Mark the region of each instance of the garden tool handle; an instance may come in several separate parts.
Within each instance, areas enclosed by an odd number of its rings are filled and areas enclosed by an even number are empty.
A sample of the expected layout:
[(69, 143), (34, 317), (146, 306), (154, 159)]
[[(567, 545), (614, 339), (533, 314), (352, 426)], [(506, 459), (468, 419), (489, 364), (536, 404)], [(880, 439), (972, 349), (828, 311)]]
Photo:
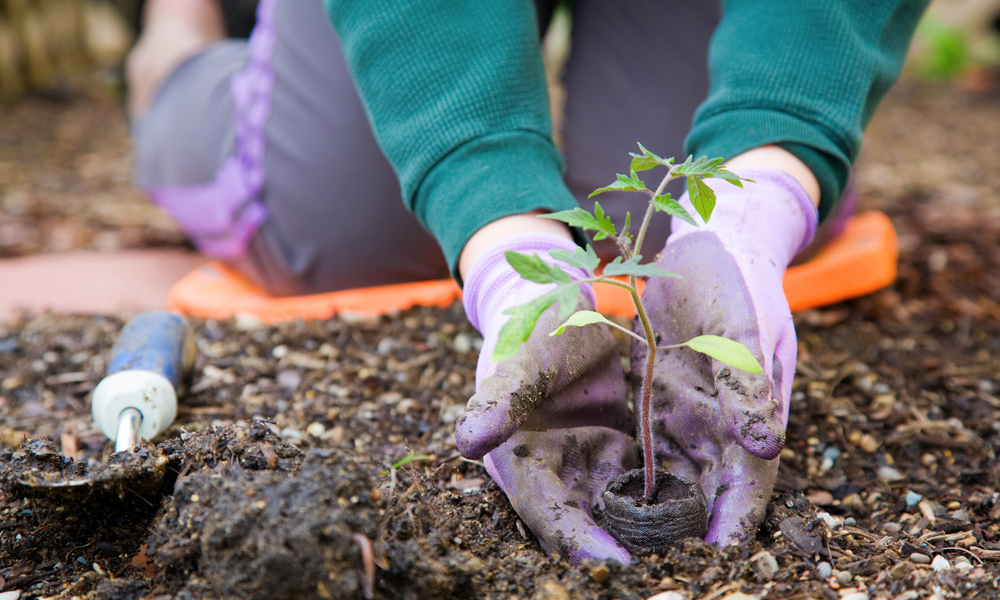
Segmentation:
[(180, 315), (166, 310), (141, 313), (126, 324), (112, 348), (107, 375), (93, 391), (92, 412), (95, 421), (108, 438), (116, 442), (115, 451), (129, 450), (140, 439), (151, 439), (166, 429), (175, 419), (177, 408), (177, 396), (182, 392), (193, 365), (195, 346), (187, 321)]

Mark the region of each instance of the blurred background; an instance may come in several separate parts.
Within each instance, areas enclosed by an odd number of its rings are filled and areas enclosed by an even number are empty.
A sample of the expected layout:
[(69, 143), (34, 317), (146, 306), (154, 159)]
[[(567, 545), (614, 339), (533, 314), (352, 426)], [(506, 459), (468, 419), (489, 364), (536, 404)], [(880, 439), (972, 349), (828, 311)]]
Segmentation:
[[(109, 252), (140, 248), (187, 248), (183, 235), (161, 211), (147, 202), (131, 183), (131, 161), (122, 101), (124, 91), (121, 66), (135, 36), (142, 4), (141, 0), (0, 0), (0, 259), (75, 250)], [(877, 117), (868, 141), (880, 159), (866, 164), (869, 171), (889, 165), (903, 170), (914, 161), (898, 148), (901, 135), (921, 135), (904, 126), (916, 115), (934, 148), (914, 150), (925, 157), (933, 150), (944, 150), (935, 131), (960, 132), (959, 118), (979, 120), (969, 135), (997, 135), (985, 121), (996, 119), (1000, 96), (996, 90), (1000, 57), (1000, 0), (936, 0), (918, 30), (905, 76)], [(569, 11), (562, 11), (545, 43), (555, 105), (559, 101), (558, 66), (568, 51)], [(246, 36), (253, 26), (255, 0), (219, 0), (227, 4), (228, 26), (235, 36)], [(960, 151), (981, 155), (984, 162), (1000, 165), (995, 145), (971, 142)], [(871, 186), (862, 190), (877, 203), (881, 179), (871, 178)], [(963, 106), (963, 115), (946, 114), (956, 102)], [(987, 178), (976, 184), (992, 190), (993, 181)], [(923, 167), (905, 176), (926, 177)]]

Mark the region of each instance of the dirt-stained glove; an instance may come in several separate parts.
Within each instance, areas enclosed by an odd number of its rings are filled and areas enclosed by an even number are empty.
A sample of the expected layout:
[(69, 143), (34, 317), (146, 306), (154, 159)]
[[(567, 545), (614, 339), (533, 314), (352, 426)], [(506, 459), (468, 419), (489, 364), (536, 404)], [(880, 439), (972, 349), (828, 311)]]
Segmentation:
[[(814, 237), (818, 212), (796, 180), (778, 170), (756, 169), (737, 173), (756, 183), (745, 182), (743, 190), (720, 180), (708, 181), (717, 195), (717, 205), (707, 225), (696, 215), (686, 194), (681, 200), (701, 226), (695, 227), (674, 217), (671, 234), (656, 265), (683, 278), (658, 277), (649, 279), (642, 297), (660, 346), (680, 343), (702, 334), (715, 334), (741, 342), (763, 366), (763, 374), (752, 375), (685, 348), (658, 352), (655, 365), (651, 411), (658, 455), (674, 474), (701, 483), (710, 517), (706, 542), (723, 544), (752, 537), (765, 512), (777, 473), (778, 455), (783, 446), (797, 353), (795, 329), (781, 282), (787, 265)], [(633, 343), (632, 365), (645, 364), (646, 346)]]
[[(637, 463), (635, 445), (628, 436), (634, 423), (626, 402), (626, 387), (618, 346), (608, 330), (602, 327), (570, 328), (563, 336), (548, 336), (559, 324), (555, 305), (541, 315), (533, 333), (513, 358), (499, 363), (490, 361), (501, 328), (511, 316), (502, 314), (505, 309), (530, 302), (554, 287), (526, 281), (507, 263), (503, 251), (510, 250), (547, 257), (549, 249), (575, 250), (572, 242), (551, 234), (522, 234), (500, 241), (476, 260), (466, 278), (463, 302), (470, 321), (485, 336), (477, 370), (477, 394), (471, 398), (455, 430), (459, 449), (467, 458), (483, 458), (488, 471), (510, 500), (513, 507), (548, 552), (556, 551), (574, 561), (586, 558), (614, 559), (627, 564), (631, 555), (593, 521), (592, 506), (600, 505), (607, 482)], [(579, 309), (593, 309), (594, 301), (590, 286), (585, 284)], [(589, 276), (584, 270), (565, 268), (576, 281)]]

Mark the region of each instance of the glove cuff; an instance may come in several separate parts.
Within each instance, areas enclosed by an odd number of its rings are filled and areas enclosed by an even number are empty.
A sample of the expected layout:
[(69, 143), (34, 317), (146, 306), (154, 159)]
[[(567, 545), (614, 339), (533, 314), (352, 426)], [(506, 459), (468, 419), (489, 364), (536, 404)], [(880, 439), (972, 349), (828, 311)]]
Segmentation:
[[(505, 252), (511, 250), (525, 254), (536, 254), (549, 264), (556, 262), (547, 254), (550, 250), (561, 249), (573, 252), (577, 246), (570, 240), (554, 234), (533, 232), (509, 236), (490, 246), (474, 261), (467, 274), (463, 291), (463, 303), (468, 319), (484, 337), (496, 333), (511, 316), (502, 313), (507, 309), (530, 301), (555, 288), (555, 284), (540, 284), (523, 279), (506, 260)], [(559, 263), (574, 281), (592, 276), (586, 270)], [(582, 292), (594, 303), (594, 297), (591, 285), (580, 285)]]
[(675, 216), (671, 223), (671, 240), (698, 231), (716, 232), (726, 246), (735, 251), (753, 249), (756, 255), (765, 250), (783, 270), (793, 258), (811, 242), (816, 233), (818, 212), (807, 193), (793, 177), (778, 169), (759, 168), (742, 170), (737, 175), (753, 181), (744, 181), (741, 189), (717, 178), (705, 181), (717, 194), (717, 203), (709, 222), (705, 223), (693, 208), (688, 193), (679, 200), (700, 226), (695, 227)]

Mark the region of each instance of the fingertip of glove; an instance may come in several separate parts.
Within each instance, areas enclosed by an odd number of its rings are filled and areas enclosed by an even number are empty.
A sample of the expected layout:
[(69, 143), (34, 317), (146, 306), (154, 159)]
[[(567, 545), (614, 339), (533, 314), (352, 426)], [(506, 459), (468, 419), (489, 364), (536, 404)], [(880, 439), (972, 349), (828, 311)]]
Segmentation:
[(753, 424), (734, 424), (732, 432), (741, 447), (753, 456), (766, 460), (772, 460), (779, 455), (784, 446), (785, 440), (784, 431), (763, 422)]
[(580, 556), (576, 561), (581, 561), (585, 559), (602, 560), (612, 560), (624, 565), (628, 565), (632, 557), (630, 553), (615, 542), (614, 545), (605, 545), (598, 552), (590, 553), (585, 556)]
[(587, 544), (576, 549), (563, 548), (567, 553), (571, 563), (578, 564), (585, 560), (612, 560), (624, 565), (630, 564), (632, 555), (624, 548), (607, 532), (599, 529), (592, 534)]
[(475, 428), (467, 425), (467, 420), (463, 415), (456, 424), (455, 438), (457, 447), (460, 453), (467, 459), (476, 460), (480, 459), (493, 449), (488, 443), (484, 443), (480, 436), (476, 434)]

